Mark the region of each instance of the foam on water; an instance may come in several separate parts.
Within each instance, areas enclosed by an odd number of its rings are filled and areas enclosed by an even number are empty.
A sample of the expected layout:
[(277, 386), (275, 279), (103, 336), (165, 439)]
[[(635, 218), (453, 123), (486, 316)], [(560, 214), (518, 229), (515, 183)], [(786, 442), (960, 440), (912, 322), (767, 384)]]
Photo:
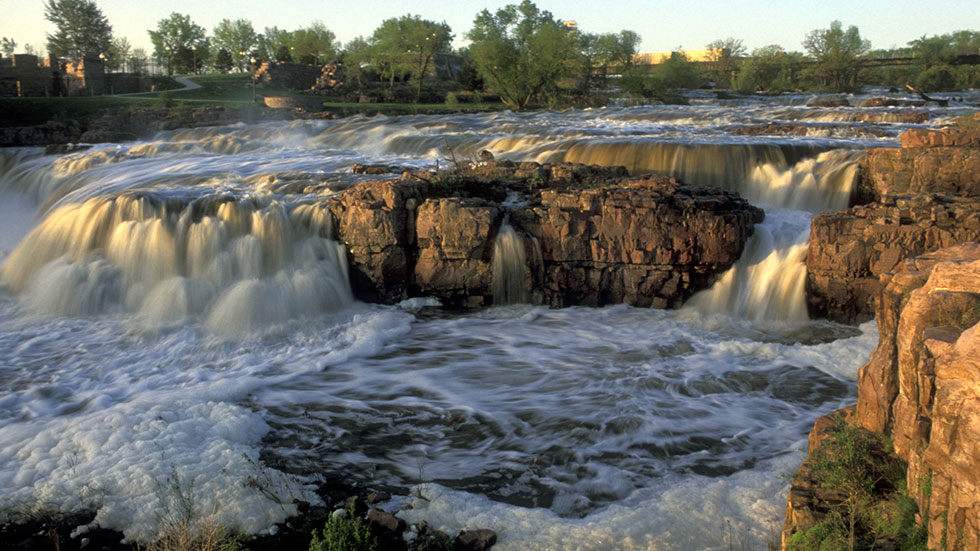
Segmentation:
[(610, 162), (641, 159), (635, 170), (673, 170), (684, 178), (749, 193), (754, 182), (764, 184), (753, 200), (768, 203), (768, 219), (752, 239), (774, 247), (750, 266), (765, 265), (773, 251), (797, 251), (810, 214), (836, 205), (845, 188), (831, 185), (854, 164), (847, 153), (817, 154), (829, 148), (892, 143), (900, 125), (874, 122), (889, 135), (879, 140), (732, 137), (728, 128), (774, 120), (788, 107), (752, 102), (748, 105), (614, 108), (585, 111), (370, 118), (243, 125), (165, 132), (153, 140), (45, 157), (36, 149), (0, 151), (0, 192), (15, 193), (22, 203), (2, 202), (23, 215), (3, 218), (4, 259), (0, 308), (0, 519), (37, 512), (97, 510), (97, 523), (142, 540), (154, 537), (175, 492), (186, 492), (198, 508), (247, 533), (262, 532), (295, 512), (294, 498), (315, 500), (309, 486), (318, 472), (341, 472), (355, 480), (409, 488), (424, 479), (430, 499), (403, 515), (428, 519), (448, 531), (477, 526), (498, 529), (503, 549), (580, 549), (757, 547), (771, 536), (784, 504), (782, 473), (794, 469), (813, 418), (854, 400), (853, 377), (875, 343), (874, 329), (804, 321), (773, 321), (774, 314), (731, 316), (731, 291), (721, 307), (662, 312), (624, 307), (552, 310), (522, 304), (455, 316), (440, 311), (432, 299), (417, 298), (392, 307), (358, 305), (349, 297), (345, 251), (332, 237), (327, 202), (331, 194), (363, 177), (346, 173), (353, 163), (377, 162), (425, 168), (446, 157), (446, 142), (460, 159), (484, 149), (511, 161), (570, 159)]

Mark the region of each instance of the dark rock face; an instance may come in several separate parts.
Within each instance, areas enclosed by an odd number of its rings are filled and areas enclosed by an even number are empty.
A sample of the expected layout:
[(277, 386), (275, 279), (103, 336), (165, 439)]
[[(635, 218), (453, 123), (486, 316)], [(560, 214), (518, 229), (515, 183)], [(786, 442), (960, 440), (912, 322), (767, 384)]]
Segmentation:
[(78, 142), (83, 130), (82, 126), (78, 122), (63, 123), (50, 121), (42, 125), (37, 126), (0, 128), (0, 147), (18, 147), (39, 146), (51, 144), (64, 144)]
[(874, 317), (874, 299), (882, 289), (881, 275), (895, 269), (902, 260), (964, 242), (980, 240), (980, 151), (975, 145), (980, 141), (975, 132), (954, 130), (932, 131), (918, 130), (902, 136), (904, 149), (873, 149), (861, 160), (861, 200), (869, 203), (840, 212), (823, 214), (813, 219), (807, 259), (807, 295), (811, 314), (847, 323), (863, 322)]
[[(681, 185), (671, 179), (629, 179), (616, 170), (565, 164), (509, 163), (502, 161), (481, 163), (466, 176), (447, 183), (430, 174), (403, 174), (402, 180), (364, 182), (337, 196), (331, 207), (339, 237), (349, 248), (353, 288), (361, 299), (393, 303), (412, 296), (433, 296), (454, 307), (476, 307), (492, 304), (494, 241), (506, 216), (517, 233), (524, 235), (527, 291), (535, 300), (554, 306), (626, 303), (640, 306), (675, 307), (734, 263), (763, 212), (729, 192)], [(503, 202), (509, 193), (519, 193), (528, 199), (524, 203), (509, 207)]]
[(544, 272), (544, 296), (547, 304), (558, 307), (580, 304), (595, 306), (618, 303), (665, 308), (679, 305), (694, 292), (709, 285), (713, 277), (734, 264), (755, 223), (762, 221), (761, 211), (728, 193), (718, 190), (682, 186), (668, 180), (632, 180), (621, 186), (588, 190), (543, 191), (529, 206), (516, 209), (511, 213), (514, 226), (536, 239), (540, 246)]

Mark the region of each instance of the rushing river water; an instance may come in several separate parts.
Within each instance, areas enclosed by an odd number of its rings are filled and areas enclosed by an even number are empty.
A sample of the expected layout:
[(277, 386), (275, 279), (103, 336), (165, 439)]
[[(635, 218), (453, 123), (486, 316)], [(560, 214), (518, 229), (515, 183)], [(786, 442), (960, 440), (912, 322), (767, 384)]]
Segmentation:
[[(807, 319), (802, 288), (809, 219), (816, 212), (846, 208), (860, 150), (897, 144), (897, 134), (909, 127), (935, 124), (947, 111), (918, 108), (928, 119), (917, 126), (899, 122), (898, 109), (818, 108), (784, 103), (703, 101), (687, 107), (637, 107), (523, 114), (507, 113), (283, 122), (175, 131), (141, 143), (105, 145), (58, 157), (32, 149), (0, 151), (0, 249), (3, 261), (0, 301), (0, 520), (46, 511), (98, 510), (98, 524), (150, 539), (175, 491), (239, 530), (262, 532), (295, 513), (294, 499), (316, 500), (310, 490), (320, 473), (340, 472), (357, 481), (401, 487), (414, 507), (399, 514), (411, 521), (424, 519), (447, 531), (485, 526), (499, 531), (501, 550), (760, 548), (777, 539), (785, 504), (785, 474), (797, 468), (814, 418), (855, 400), (853, 379), (877, 340), (873, 323), (856, 328)], [(444, 314), (431, 299), (417, 298), (393, 307), (358, 303), (351, 297), (344, 248), (331, 238), (328, 196), (364, 178), (348, 173), (355, 161), (427, 167), (446, 162), (446, 143), (463, 159), (489, 148), (499, 159), (623, 164), (635, 172), (662, 171), (688, 182), (734, 189), (768, 212), (738, 264), (715, 285), (675, 312), (626, 307), (549, 309), (520, 303), (527, 298), (498, 286), (508, 305), (466, 314)], [(810, 125), (805, 137), (742, 137), (734, 132), (744, 126), (791, 121)], [(499, 265), (522, 248), (502, 231)]]

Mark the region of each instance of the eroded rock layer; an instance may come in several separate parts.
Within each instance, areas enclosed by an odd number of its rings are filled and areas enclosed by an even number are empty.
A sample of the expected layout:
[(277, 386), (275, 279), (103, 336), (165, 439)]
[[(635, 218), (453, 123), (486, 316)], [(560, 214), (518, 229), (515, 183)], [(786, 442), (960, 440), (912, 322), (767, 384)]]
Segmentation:
[(524, 239), (526, 264), (524, 278), (531, 301), (557, 306), (621, 303), (660, 307), (674, 306), (709, 284), (736, 261), (756, 222), (762, 222), (763, 212), (730, 192), (682, 185), (667, 178), (629, 179), (619, 170), (568, 164), (542, 165), (531, 163), (483, 162), (461, 175), (404, 174), (401, 180), (363, 182), (336, 197), (331, 206), (339, 238), (348, 245), (354, 292), (363, 299), (393, 303), (414, 296), (434, 296), (451, 306), (474, 307), (492, 304), (494, 241), (506, 219)]
[(874, 298), (882, 288), (881, 275), (894, 269), (904, 259), (960, 243), (980, 240), (980, 132), (949, 129), (940, 131), (916, 130), (902, 136), (903, 149), (872, 149), (861, 161), (860, 197), (868, 203), (844, 211), (819, 215), (813, 219), (807, 259), (807, 294), (811, 314), (837, 321), (852, 323), (866, 321), (874, 315)]

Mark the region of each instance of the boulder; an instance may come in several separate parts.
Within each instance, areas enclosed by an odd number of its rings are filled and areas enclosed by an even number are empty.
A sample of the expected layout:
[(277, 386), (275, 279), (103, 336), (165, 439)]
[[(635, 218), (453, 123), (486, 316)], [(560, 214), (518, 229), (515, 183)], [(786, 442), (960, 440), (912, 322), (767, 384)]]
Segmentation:
[(464, 530), (459, 533), (455, 541), (454, 551), (487, 551), (497, 542), (497, 535), (494, 531), (487, 529), (481, 529), (477, 530)]

